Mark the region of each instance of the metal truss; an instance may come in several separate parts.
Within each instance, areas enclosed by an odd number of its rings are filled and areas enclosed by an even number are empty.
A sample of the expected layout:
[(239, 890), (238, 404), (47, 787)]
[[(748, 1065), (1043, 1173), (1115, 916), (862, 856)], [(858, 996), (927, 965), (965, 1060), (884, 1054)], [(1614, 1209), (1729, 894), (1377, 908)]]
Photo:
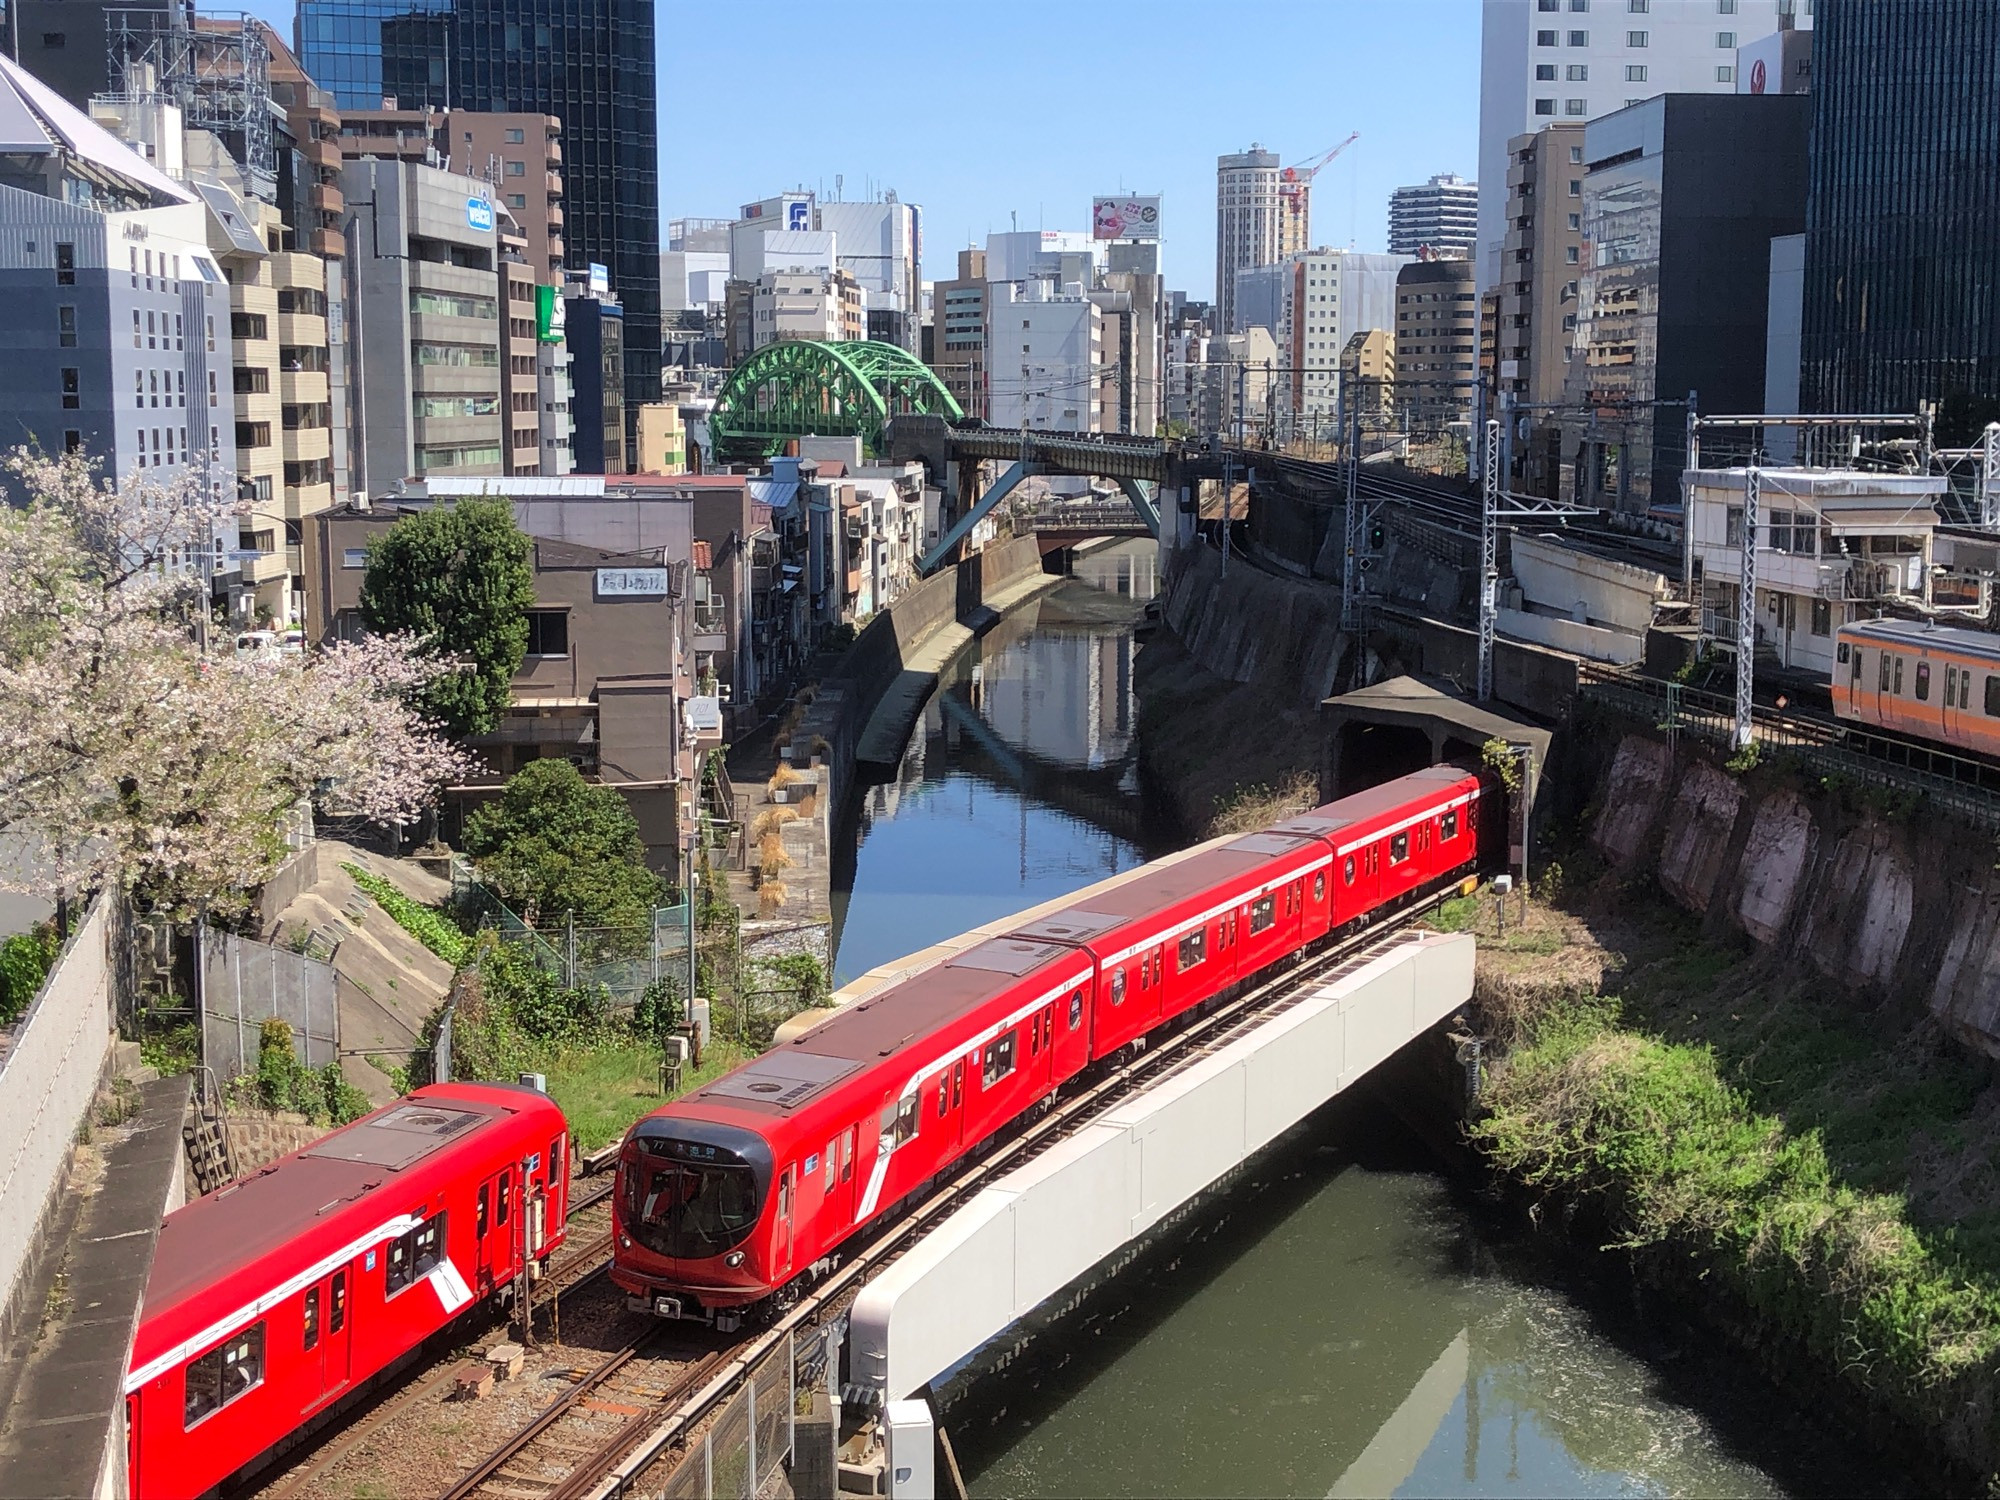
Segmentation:
[(127, 97), (161, 96), (181, 109), (185, 125), (222, 136), (252, 177), (275, 185), (277, 166), (269, 76), (269, 53), (261, 27), (243, 12), (205, 11), (196, 21), (179, 5), (166, 8), (106, 10), (107, 75)]
[(1491, 699), (1493, 691), (1493, 657), (1497, 630), (1498, 538), (1501, 523), (1540, 519), (1557, 520), (1600, 515), (1600, 510), (1538, 496), (1510, 493), (1502, 488), (1502, 419), (1494, 418), (1486, 421), (1482, 471), (1480, 604), (1479, 609), (1477, 695), (1480, 702)]
[(962, 409), (933, 371), (900, 346), (876, 341), (835, 342), (789, 338), (764, 346), (737, 368), (723, 387), (709, 424), (717, 454), (746, 459), (776, 454), (786, 441), (812, 436), (860, 436), (871, 450), (879, 447), (883, 426), (894, 416), (911, 413), (933, 414), (954, 422), (963, 418)]

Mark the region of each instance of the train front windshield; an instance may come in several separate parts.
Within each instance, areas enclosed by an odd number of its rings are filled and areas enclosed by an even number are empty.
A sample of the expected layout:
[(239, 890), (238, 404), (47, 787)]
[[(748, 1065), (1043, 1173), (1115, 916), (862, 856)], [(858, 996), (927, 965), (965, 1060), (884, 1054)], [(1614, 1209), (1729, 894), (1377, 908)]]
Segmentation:
[[(699, 1260), (723, 1254), (744, 1239), (756, 1223), (760, 1202), (756, 1171), (741, 1160), (710, 1159), (701, 1162), (667, 1159), (650, 1154), (627, 1164), (624, 1202), (626, 1229), (633, 1239), (658, 1255)], [(671, 1148), (681, 1143), (648, 1141), (648, 1146)], [(718, 1158), (726, 1154), (705, 1147)]]

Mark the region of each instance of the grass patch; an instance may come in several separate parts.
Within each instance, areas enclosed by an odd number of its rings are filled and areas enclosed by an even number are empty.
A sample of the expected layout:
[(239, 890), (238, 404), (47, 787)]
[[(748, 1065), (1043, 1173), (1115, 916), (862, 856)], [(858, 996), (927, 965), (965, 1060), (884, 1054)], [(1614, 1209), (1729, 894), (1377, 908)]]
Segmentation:
[[(591, 1048), (566, 1048), (552, 1053), (539, 1071), (546, 1072), (549, 1093), (564, 1110), (579, 1151), (595, 1151), (621, 1137), (631, 1123), (664, 1104), (670, 1096), (660, 1092), (660, 1047), (655, 1043), (634, 1040), (605, 1043)], [(702, 1068), (683, 1073), (683, 1091), (705, 1084), (747, 1060), (750, 1054), (734, 1044), (714, 1040), (705, 1050)]]
[(426, 905), (409, 897), (391, 882), (350, 863), (343, 863), (341, 867), (395, 922), (430, 951), (456, 968), (464, 962), (472, 941), (453, 918), (439, 908)]
[(1552, 1002), (1493, 1079), (1477, 1138), (1498, 1164), (1524, 1182), (1565, 1200), (1589, 1202), (1623, 1249), (1666, 1248), (1699, 1276), (1731, 1284), (1753, 1313), (1800, 1343), (1860, 1395), (1945, 1438), (1961, 1460), (1989, 1470), (2000, 1447), (1992, 1407), (1995, 1356), (2000, 1353), (2000, 1280), (1970, 1264), (1955, 1244), (1917, 1233), (1896, 1195), (1867, 1192), (1841, 1180), (1817, 1128), (1796, 1128), (1760, 1109), (1723, 1075), (1716, 1050), (1628, 1030), (1616, 1000)]

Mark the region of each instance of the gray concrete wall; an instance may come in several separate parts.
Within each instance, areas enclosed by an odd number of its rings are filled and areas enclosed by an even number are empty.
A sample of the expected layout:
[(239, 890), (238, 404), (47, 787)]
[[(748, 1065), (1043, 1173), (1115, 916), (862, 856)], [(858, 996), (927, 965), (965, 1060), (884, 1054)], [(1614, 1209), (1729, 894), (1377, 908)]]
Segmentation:
[(32, 1281), (37, 1257), (48, 1248), (42, 1231), (60, 1193), (77, 1133), (87, 1118), (104, 1073), (115, 1030), (108, 945), (110, 900), (102, 895), (93, 902), (33, 1005), (12, 1031), (0, 1063), (0, 1334), (10, 1333), (24, 1317), (39, 1316), (38, 1308), (16, 1306), (22, 1288)]

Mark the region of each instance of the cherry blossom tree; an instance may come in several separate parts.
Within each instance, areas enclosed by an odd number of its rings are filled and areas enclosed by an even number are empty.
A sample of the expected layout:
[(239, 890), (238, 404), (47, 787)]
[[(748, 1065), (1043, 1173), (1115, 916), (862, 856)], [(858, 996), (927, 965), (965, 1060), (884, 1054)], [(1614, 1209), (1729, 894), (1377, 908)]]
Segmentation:
[(162, 482), (140, 470), (120, 483), (105, 482), (85, 458), (16, 451), (6, 462), (14, 491), (0, 507), (0, 829), (23, 835), (39, 855), (0, 873), (0, 886), (68, 894), (105, 883), (120, 886), (172, 915), (238, 912), (286, 854), (284, 827), (301, 803), (317, 793), (376, 821), (413, 822), (470, 763), (411, 703), (423, 689), (457, 667), (409, 636), (376, 637), (295, 656), (237, 658), (228, 640), (205, 650), (209, 553), (218, 524), (230, 524), (236, 506), (213, 495), (196, 474)]

